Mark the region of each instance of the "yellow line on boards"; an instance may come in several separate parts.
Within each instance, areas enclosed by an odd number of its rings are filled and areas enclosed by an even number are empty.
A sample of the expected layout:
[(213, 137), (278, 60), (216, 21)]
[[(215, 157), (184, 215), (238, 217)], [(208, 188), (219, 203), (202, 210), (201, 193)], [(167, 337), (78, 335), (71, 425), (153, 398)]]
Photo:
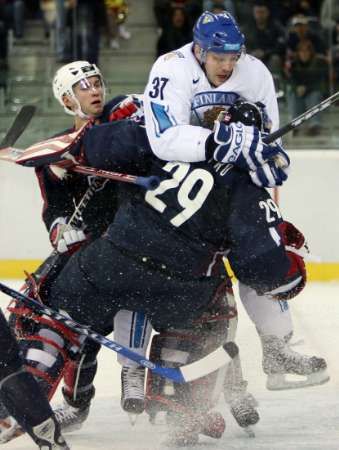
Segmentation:
[[(31, 273), (41, 264), (42, 260), (0, 260), (0, 279), (25, 279), (24, 271)], [(339, 281), (339, 263), (316, 263), (312, 262), (307, 264), (308, 281)], [(227, 261), (226, 266), (229, 272), (232, 273)]]

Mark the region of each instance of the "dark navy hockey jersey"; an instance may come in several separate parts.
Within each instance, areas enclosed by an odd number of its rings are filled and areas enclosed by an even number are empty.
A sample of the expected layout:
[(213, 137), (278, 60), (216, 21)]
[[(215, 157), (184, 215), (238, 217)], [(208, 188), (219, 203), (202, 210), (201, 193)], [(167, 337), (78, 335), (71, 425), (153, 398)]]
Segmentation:
[(197, 163), (169, 162), (159, 160), (151, 152), (143, 128), (131, 121), (125, 121), (96, 126), (88, 131), (83, 140), (85, 157), (89, 166), (140, 175), (158, 175), (161, 181), (159, 187), (152, 191), (138, 190), (133, 197), (123, 202), (107, 232), (107, 238), (122, 251), (143, 261), (149, 261), (153, 267), (161, 267), (171, 275), (183, 278), (204, 277), (214, 260), (217, 252), (226, 252), (237, 277), (244, 283), (263, 293), (282, 284), (290, 266), (277, 226), (282, 220), (280, 212), (266, 190), (253, 185), (248, 175), (230, 166), (213, 161)]

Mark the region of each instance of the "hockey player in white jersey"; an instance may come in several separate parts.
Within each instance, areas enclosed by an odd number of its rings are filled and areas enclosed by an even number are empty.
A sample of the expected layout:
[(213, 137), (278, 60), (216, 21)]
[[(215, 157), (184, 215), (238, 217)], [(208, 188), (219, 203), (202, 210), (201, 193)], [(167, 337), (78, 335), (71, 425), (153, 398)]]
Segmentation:
[[(191, 162), (209, 159), (211, 152), (222, 149), (220, 162), (233, 162), (239, 155), (239, 147), (248, 165), (248, 170), (253, 181), (260, 186), (269, 187), (281, 184), (283, 180), (277, 175), (275, 160), (268, 161), (260, 157), (254, 161), (248, 157), (251, 150), (248, 142), (255, 142), (250, 138), (251, 130), (243, 128), (239, 134), (235, 124), (223, 130), (223, 125), (216, 124), (213, 133), (208, 128), (216, 119), (220, 111), (228, 108), (239, 99), (262, 104), (271, 120), (270, 131), (275, 131), (279, 126), (279, 115), (273, 80), (269, 71), (261, 61), (245, 52), (245, 39), (233, 17), (226, 12), (219, 14), (205, 12), (198, 19), (193, 31), (193, 42), (158, 58), (151, 70), (144, 95), (144, 103), (147, 134), (153, 151), (161, 159)], [(293, 332), (292, 318), (287, 303), (280, 304), (265, 297), (260, 297), (252, 290), (240, 284), (240, 297), (247, 312), (257, 328), (263, 348), (263, 368), (268, 377), (267, 388), (272, 390), (295, 388), (323, 383), (329, 379), (326, 370), (326, 361), (322, 358), (306, 356), (291, 350), (288, 344)], [(306, 379), (288, 382), (284, 376), (289, 373), (306, 376)], [(235, 156), (231, 154), (232, 144), (236, 144), (235, 139), (239, 139), (240, 143)], [(288, 161), (282, 169), (287, 169)]]

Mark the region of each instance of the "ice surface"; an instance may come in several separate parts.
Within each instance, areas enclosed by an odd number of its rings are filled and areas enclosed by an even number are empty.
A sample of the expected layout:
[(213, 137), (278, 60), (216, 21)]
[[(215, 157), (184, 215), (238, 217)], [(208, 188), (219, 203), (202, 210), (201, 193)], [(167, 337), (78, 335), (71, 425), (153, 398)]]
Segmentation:
[[(339, 283), (310, 283), (302, 294), (290, 302), (293, 313), (295, 332), (294, 340), (303, 339), (305, 344), (296, 346), (295, 350), (325, 357), (328, 363), (331, 381), (322, 386), (290, 391), (269, 392), (265, 388), (265, 376), (261, 369), (261, 348), (254, 328), (238, 301), (239, 313), (238, 342), (241, 352), (245, 376), (249, 382), (249, 390), (258, 398), (261, 420), (255, 429), (256, 437), (252, 439), (245, 436), (228, 412), (222, 399), (217, 407), (224, 415), (226, 422), (226, 431), (221, 440), (201, 439), (196, 450), (339, 450)], [(168, 448), (163, 445), (165, 434), (164, 425), (149, 425), (146, 415), (141, 416), (134, 427), (131, 426), (126, 415), (120, 410), (120, 370), (113, 352), (105, 348), (99, 353), (99, 367), (95, 385), (97, 392), (89, 417), (81, 430), (66, 436), (72, 450), (159, 450)], [(37, 447), (26, 437), (21, 437), (3, 446), (8, 450), (32, 450)], [(7, 283), (14, 287), (19, 287), (20, 283), (11, 281)], [(7, 301), (1, 298), (2, 306)]]

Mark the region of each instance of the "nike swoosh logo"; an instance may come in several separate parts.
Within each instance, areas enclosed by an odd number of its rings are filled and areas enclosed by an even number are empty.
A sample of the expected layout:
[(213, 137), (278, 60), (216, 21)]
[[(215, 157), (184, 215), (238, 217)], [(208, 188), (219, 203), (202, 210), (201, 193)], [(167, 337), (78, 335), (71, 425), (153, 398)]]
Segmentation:
[(197, 84), (199, 82), (200, 78), (199, 76), (197, 79), (194, 79), (192, 80), (193, 84)]

